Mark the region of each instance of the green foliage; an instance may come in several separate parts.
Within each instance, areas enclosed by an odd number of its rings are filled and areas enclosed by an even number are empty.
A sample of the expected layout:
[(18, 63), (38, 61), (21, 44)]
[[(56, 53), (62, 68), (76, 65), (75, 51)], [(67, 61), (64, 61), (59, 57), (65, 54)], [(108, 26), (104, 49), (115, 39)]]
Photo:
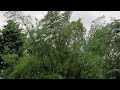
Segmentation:
[(11, 79), (56, 79), (63, 78), (58, 74), (53, 74), (51, 73), (50, 75), (50, 72), (47, 72), (42, 63), (41, 60), (40, 60), (37, 58), (33, 56), (27, 56), (25, 57), (20, 59), (20, 63), (14, 67), (14, 71), (10, 74), (9, 74), (8, 78)]
[(2, 54), (4, 50), (4, 48), (2, 40), (2, 35), (0, 35), (0, 54)]
[(110, 78), (114, 78), (119, 79), (120, 77), (120, 71), (119, 73), (120, 67), (119, 68), (120, 64), (120, 57), (119, 59), (120, 55), (120, 47), (119, 49), (120, 45), (119, 39), (120, 41), (119, 37), (120, 39), (119, 31), (117, 34), (116, 31), (119, 30), (120, 26), (120, 20), (114, 20), (110, 25), (111, 34), (108, 47), (107, 50), (108, 48), (107, 52), (107, 56), (106, 54), (107, 58), (106, 59), (108, 60), (105, 60), (109, 63), (110, 63), (107, 68), (108, 72), (107, 73), (107, 77)]
[[(39, 25), (35, 26), (30, 22), (31, 19), (26, 17), (20, 12), (15, 12), (11, 11), (13, 12), (9, 12), (10, 16), (13, 15), (14, 20), (16, 16), (16, 24), (12, 21), (8, 21), (8, 24), (4, 26), (4, 28), (2, 32), (3, 37), (0, 38), (0, 42), (4, 42), (4, 45), (7, 45), (9, 50), (5, 47), (5, 50), (10, 53), (12, 49), (16, 50), (18, 50), (22, 53), (23, 57), (17, 57), (16, 54), (9, 54), (7, 55), (6, 53), (1, 57), (11, 66), (3, 72), (4, 78), (11, 79), (106, 79), (119, 78), (120, 74), (118, 73), (120, 68), (119, 55), (120, 45), (119, 40), (120, 42), (120, 37), (118, 34), (112, 33), (114, 28), (115, 30), (119, 28), (120, 24), (118, 19), (112, 22), (113, 23), (107, 24), (105, 22), (105, 17), (103, 16), (98, 18), (93, 21), (90, 30), (89, 35), (90, 36), (85, 38), (86, 30), (81, 20), (81, 19), (74, 21), (70, 22), (70, 18), (72, 13), (71, 11), (64, 11), (66, 12), (62, 13), (59, 11), (48, 11), (48, 12), (44, 18), (40, 21), (39, 20)], [(18, 18), (21, 22), (20, 25), (24, 25), (27, 29), (28, 32), (24, 33), (26, 34), (21, 34), (21, 32), (17, 32), (19, 26), (17, 25), (16, 25)], [(18, 35), (15, 37), (18, 39), (14, 40), (13, 37), (16, 31)], [(15, 44), (16, 46), (16, 41), (18, 41), (18, 47), (13, 47)], [(22, 40), (22, 44), (21, 46), (21, 42)], [(1, 43), (0, 47), (2, 47)], [(10, 46), (12, 46), (11, 50)], [(13, 45), (11, 43), (12, 41)], [(22, 37), (21, 39), (19, 38)]]
[(9, 73), (10, 74), (14, 71), (14, 67), (19, 63), (19, 57), (17, 55), (13, 54), (9, 54), (7, 55), (3, 55), (2, 57), (4, 61), (5, 62), (9, 64), (9, 68), (4, 70), (3, 76), (4, 78), (8, 78), (9, 77)]
[(20, 63), (14, 67), (14, 71), (10, 74), (8, 78), (19, 79), (35, 79), (33, 78), (38, 77), (39, 73), (38, 72), (40, 68), (39, 66), (41, 66), (39, 64), (41, 63), (37, 62), (36, 61), (34, 57), (26, 57), (28, 56), (25, 57), (20, 59)]
[(14, 21), (10, 20), (8, 20), (7, 23), (8, 24), (3, 26), (4, 28), (2, 30), (2, 34), (3, 40), (2, 38), (3, 43), (1, 44), (3, 44), (5, 49), (4, 51), (5, 55), (7, 53), (15, 54), (13, 53), (20, 55), (21, 51), (20, 53), (19, 50), (20, 46), (22, 46), (21, 35), (21, 28), (20, 30), (19, 25), (17, 25)]

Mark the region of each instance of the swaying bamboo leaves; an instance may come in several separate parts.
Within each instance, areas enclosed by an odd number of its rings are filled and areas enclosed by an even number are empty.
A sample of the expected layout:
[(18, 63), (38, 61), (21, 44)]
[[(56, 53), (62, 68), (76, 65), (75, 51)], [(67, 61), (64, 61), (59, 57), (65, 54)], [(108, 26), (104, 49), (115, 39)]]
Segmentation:
[[(8, 11), (10, 12), (6, 12), (5, 16), (6, 16), (8, 20), (8, 24), (4, 26), (4, 28), (1, 33), (0, 36), (0, 47), (5, 47), (2, 49), (0, 48), (0, 53), (7, 51), (8, 53), (12, 52), (12, 54), (10, 55), (5, 53), (1, 56), (6, 62), (10, 64), (11, 67), (7, 68), (9, 69), (4, 70), (3, 77), (9, 79), (112, 79), (114, 78), (119, 79), (120, 77), (120, 71), (119, 73), (120, 65), (120, 38), (119, 34), (120, 24), (119, 20), (114, 20), (110, 23), (108, 25), (105, 21), (105, 16), (99, 17), (93, 21), (90, 29), (88, 37), (84, 37), (86, 36), (86, 30), (81, 20), (82, 19), (79, 19), (75, 21), (70, 22), (70, 18), (72, 14), (72, 12), (70, 11), (66, 11), (62, 13), (59, 11), (48, 11), (44, 18), (41, 20), (36, 20), (36, 26), (33, 22), (30, 16), (26, 16), (20, 11)], [(22, 56), (20, 57), (15, 56), (15, 52), (13, 55), (13, 53), (12, 49), (17, 50), (21, 50)], [(22, 32), (17, 28), (21, 27), (17, 25), (18, 23), (22, 26), (26, 27)], [(12, 32), (16, 33), (16, 37), (15, 41), (12, 36), (14, 36)], [(15, 46), (17, 42), (20, 47), (13, 47)], [(23, 38), (18, 38), (20, 37), (21, 34)], [(22, 45), (19, 43), (22, 42)]]

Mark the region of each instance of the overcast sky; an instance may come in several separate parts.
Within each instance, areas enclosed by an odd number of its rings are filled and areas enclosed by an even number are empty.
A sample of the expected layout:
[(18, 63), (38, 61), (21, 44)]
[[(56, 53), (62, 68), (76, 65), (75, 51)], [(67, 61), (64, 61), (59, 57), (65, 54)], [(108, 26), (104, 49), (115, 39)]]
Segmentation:
[[(77, 19), (81, 18), (83, 23), (85, 27), (89, 30), (90, 26), (91, 26), (91, 22), (96, 18), (99, 16), (105, 15), (106, 17), (106, 19), (109, 23), (110, 17), (114, 17), (118, 19), (119, 17), (120, 19), (120, 11), (73, 11), (73, 13), (71, 17), (71, 20), (79, 20)], [(27, 16), (29, 14), (33, 17), (35, 17), (39, 19), (43, 18), (43, 17), (46, 13), (46, 11), (24, 11), (24, 12)], [(4, 22), (5, 18), (3, 16), (3, 12), (0, 11), (0, 26), (3, 26), (3, 24), (5, 21)]]

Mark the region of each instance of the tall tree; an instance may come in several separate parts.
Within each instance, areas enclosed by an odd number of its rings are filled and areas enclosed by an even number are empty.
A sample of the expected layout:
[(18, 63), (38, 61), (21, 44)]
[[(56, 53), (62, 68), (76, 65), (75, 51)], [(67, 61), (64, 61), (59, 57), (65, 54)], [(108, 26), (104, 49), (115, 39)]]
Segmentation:
[(20, 56), (22, 52), (20, 52), (20, 48), (22, 45), (22, 39), (21, 35), (22, 37), (21, 31), (22, 29), (18, 26), (20, 25), (16, 24), (13, 20), (8, 20), (7, 23), (7, 25), (4, 25), (2, 30), (3, 44), (5, 48), (4, 54), (5, 53), (9, 53), (14, 54), (14, 53), (19, 55)]
[(110, 35), (109, 40), (109, 44), (106, 46), (108, 46), (107, 49), (107, 55), (106, 55), (108, 60), (106, 61), (110, 60), (108, 61), (112, 63), (109, 64), (109, 70), (108, 71), (109, 73), (108, 74), (109, 76), (107, 77), (112, 77), (118, 79), (120, 79), (120, 57), (119, 59), (120, 55), (120, 34), (119, 36), (120, 30), (119, 32), (120, 28), (120, 20), (118, 19), (119, 20), (115, 20), (117, 19), (113, 20), (109, 27), (111, 37)]

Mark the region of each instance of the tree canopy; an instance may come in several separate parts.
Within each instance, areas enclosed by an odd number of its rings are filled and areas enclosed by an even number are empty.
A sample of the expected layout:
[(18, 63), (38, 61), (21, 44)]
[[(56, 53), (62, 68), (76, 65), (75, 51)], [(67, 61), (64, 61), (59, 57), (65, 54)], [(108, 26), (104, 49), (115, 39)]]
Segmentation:
[[(120, 24), (119, 20), (114, 20), (110, 23), (106, 23), (105, 18), (105, 16), (99, 17), (92, 22), (90, 30), (88, 35), (86, 38), (86, 34), (87, 30), (84, 25), (81, 19), (79, 19), (75, 21), (70, 21), (70, 18), (72, 14), (72, 11), (65, 11), (62, 13), (59, 11), (48, 11), (44, 18), (41, 20), (36, 21), (36, 24), (33, 24), (33, 22), (30, 16), (26, 16), (21, 12), (23, 11), (9, 11), (5, 13), (5, 16), (7, 20), (7, 24), (2, 27), (4, 28), (0, 30), (0, 53), (3, 60), (8, 63), (10, 67), (6, 69), (4, 69), (4, 73), (2, 73), (3, 78), (10, 79), (115, 79), (120, 79)], [(23, 28), (19, 27), (21, 26), (25, 27)]]

